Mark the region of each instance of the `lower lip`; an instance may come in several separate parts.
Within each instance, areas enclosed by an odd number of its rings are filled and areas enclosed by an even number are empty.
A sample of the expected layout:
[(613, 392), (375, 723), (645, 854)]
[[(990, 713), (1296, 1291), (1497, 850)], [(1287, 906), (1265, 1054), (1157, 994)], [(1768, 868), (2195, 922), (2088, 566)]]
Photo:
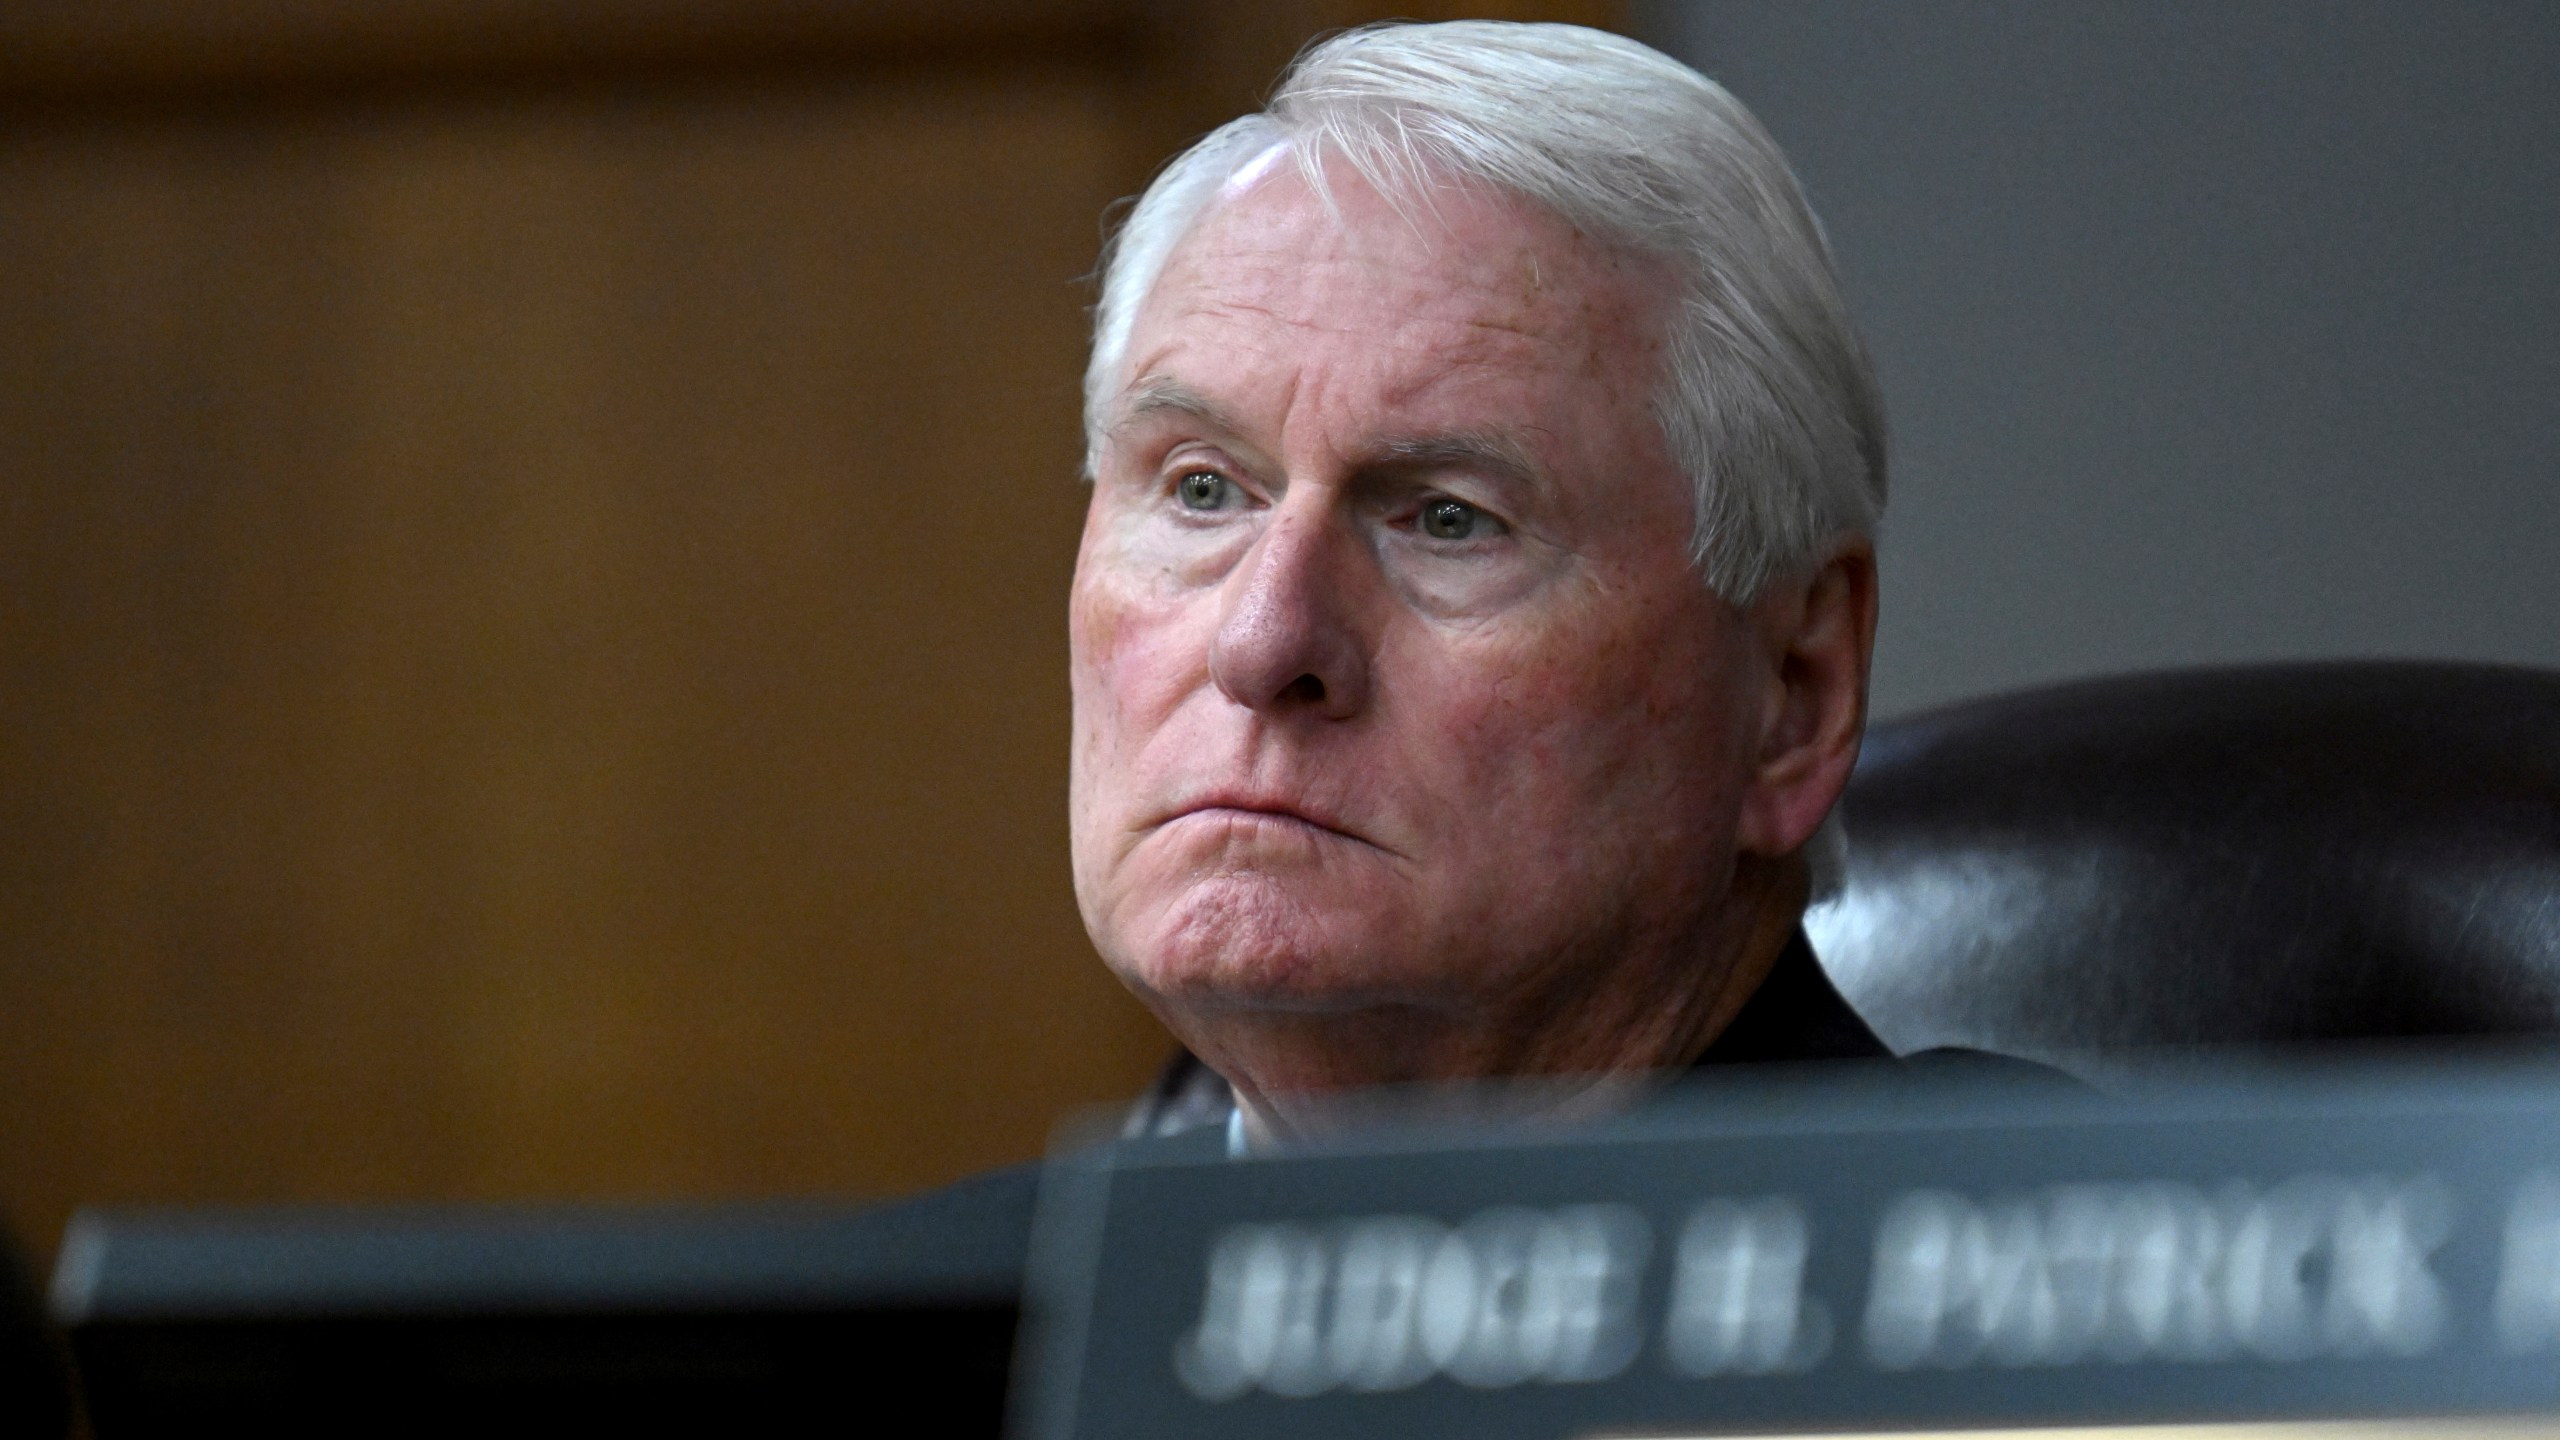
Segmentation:
[(1228, 807), (1207, 807), (1182, 814), (1177, 819), (1206, 819), (1277, 824), (1328, 834), (1340, 833), (1329, 827), (1292, 813)]

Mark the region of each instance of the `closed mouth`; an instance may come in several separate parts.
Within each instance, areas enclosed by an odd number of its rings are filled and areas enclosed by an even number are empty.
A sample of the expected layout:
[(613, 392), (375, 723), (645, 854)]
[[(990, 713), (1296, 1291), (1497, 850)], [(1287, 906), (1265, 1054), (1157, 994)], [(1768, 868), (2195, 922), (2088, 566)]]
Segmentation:
[(1238, 817), (1289, 822), (1336, 834), (1349, 835), (1336, 827), (1290, 809), (1228, 803), (1218, 803), (1199, 806), (1171, 818), (1177, 819), (1196, 817)]
[(1162, 825), (1189, 818), (1223, 818), (1282, 823), (1297, 826), (1380, 849), (1384, 848), (1360, 834), (1286, 806), (1234, 800), (1212, 800), (1168, 816)]

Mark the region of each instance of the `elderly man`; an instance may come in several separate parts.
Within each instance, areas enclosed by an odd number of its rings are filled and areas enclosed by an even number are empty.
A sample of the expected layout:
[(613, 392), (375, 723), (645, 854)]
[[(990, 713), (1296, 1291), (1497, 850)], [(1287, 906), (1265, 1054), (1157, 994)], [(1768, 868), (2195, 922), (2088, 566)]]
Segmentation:
[(1086, 391), (1092, 495), (1071, 598), (1074, 874), (1082, 914), (1103, 957), (1198, 1059), (1154, 1099), (1149, 1128), (1213, 1121), (1254, 1137), (1320, 1133), (1339, 1092), (1379, 1084), (1538, 1075), (1562, 1107), (1623, 1091), (1612, 1079), (1719, 1059), (1883, 1053), (1823, 979), (1798, 931), (1824, 823), (1858, 749), (1877, 601), (1871, 537), (1886, 491), (1881, 405), (1815, 222), (1773, 142), (1734, 100), (1695, 72), (1633, 41), (1573, 27), (1472, 22), (1352, 31), (1305, 54), (1265, 112), (1229, 123), (1171, 163), (1137, 205), (1108, 258)]

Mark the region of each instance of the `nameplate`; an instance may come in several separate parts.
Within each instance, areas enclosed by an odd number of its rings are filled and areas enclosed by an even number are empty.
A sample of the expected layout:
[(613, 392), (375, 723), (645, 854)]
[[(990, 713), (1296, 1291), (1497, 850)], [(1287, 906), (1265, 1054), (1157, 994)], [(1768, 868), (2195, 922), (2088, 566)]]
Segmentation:
[(1045, 1186), (1018, 1422), (1040, 1437), (1514, 1437), (2151, 1424), (2560, 1412), (2560, 1069), (2401, 1066), (2255, 1075), (2108, 1098), (1855, 1074), (1731, 1083), (1677, 1095), (1625, 1121), (1568, 1134), (1373, 1133), (1352, 1146), (1237, 1160), (1179, 1143), (1125, 1143), (1058, 1162)]

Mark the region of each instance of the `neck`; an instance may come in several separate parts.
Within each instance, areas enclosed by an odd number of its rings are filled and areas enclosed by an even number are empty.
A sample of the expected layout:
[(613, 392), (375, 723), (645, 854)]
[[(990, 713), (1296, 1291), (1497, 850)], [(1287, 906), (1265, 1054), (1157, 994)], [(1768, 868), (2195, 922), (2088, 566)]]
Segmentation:
[(1799, 925), (1810, 883), (1804, 863), (1791, 857), (1739, 874), (1732, 922), (1657, 963), (1620, 965), (1604, 986), (1564, 989), (1491, 1015), (1403, 1006), (1330, 1013), (1229, 1012), (1177, 1029), (1196, 1054), (1231, 1083), (1252, 1144), (1309, 1140), (1371, 1123), (1390, 1110), (1399, 1118), (1512, 1123), (1576, 1123), (1627, 1108), (1714, 1043), (1767, 977)]

